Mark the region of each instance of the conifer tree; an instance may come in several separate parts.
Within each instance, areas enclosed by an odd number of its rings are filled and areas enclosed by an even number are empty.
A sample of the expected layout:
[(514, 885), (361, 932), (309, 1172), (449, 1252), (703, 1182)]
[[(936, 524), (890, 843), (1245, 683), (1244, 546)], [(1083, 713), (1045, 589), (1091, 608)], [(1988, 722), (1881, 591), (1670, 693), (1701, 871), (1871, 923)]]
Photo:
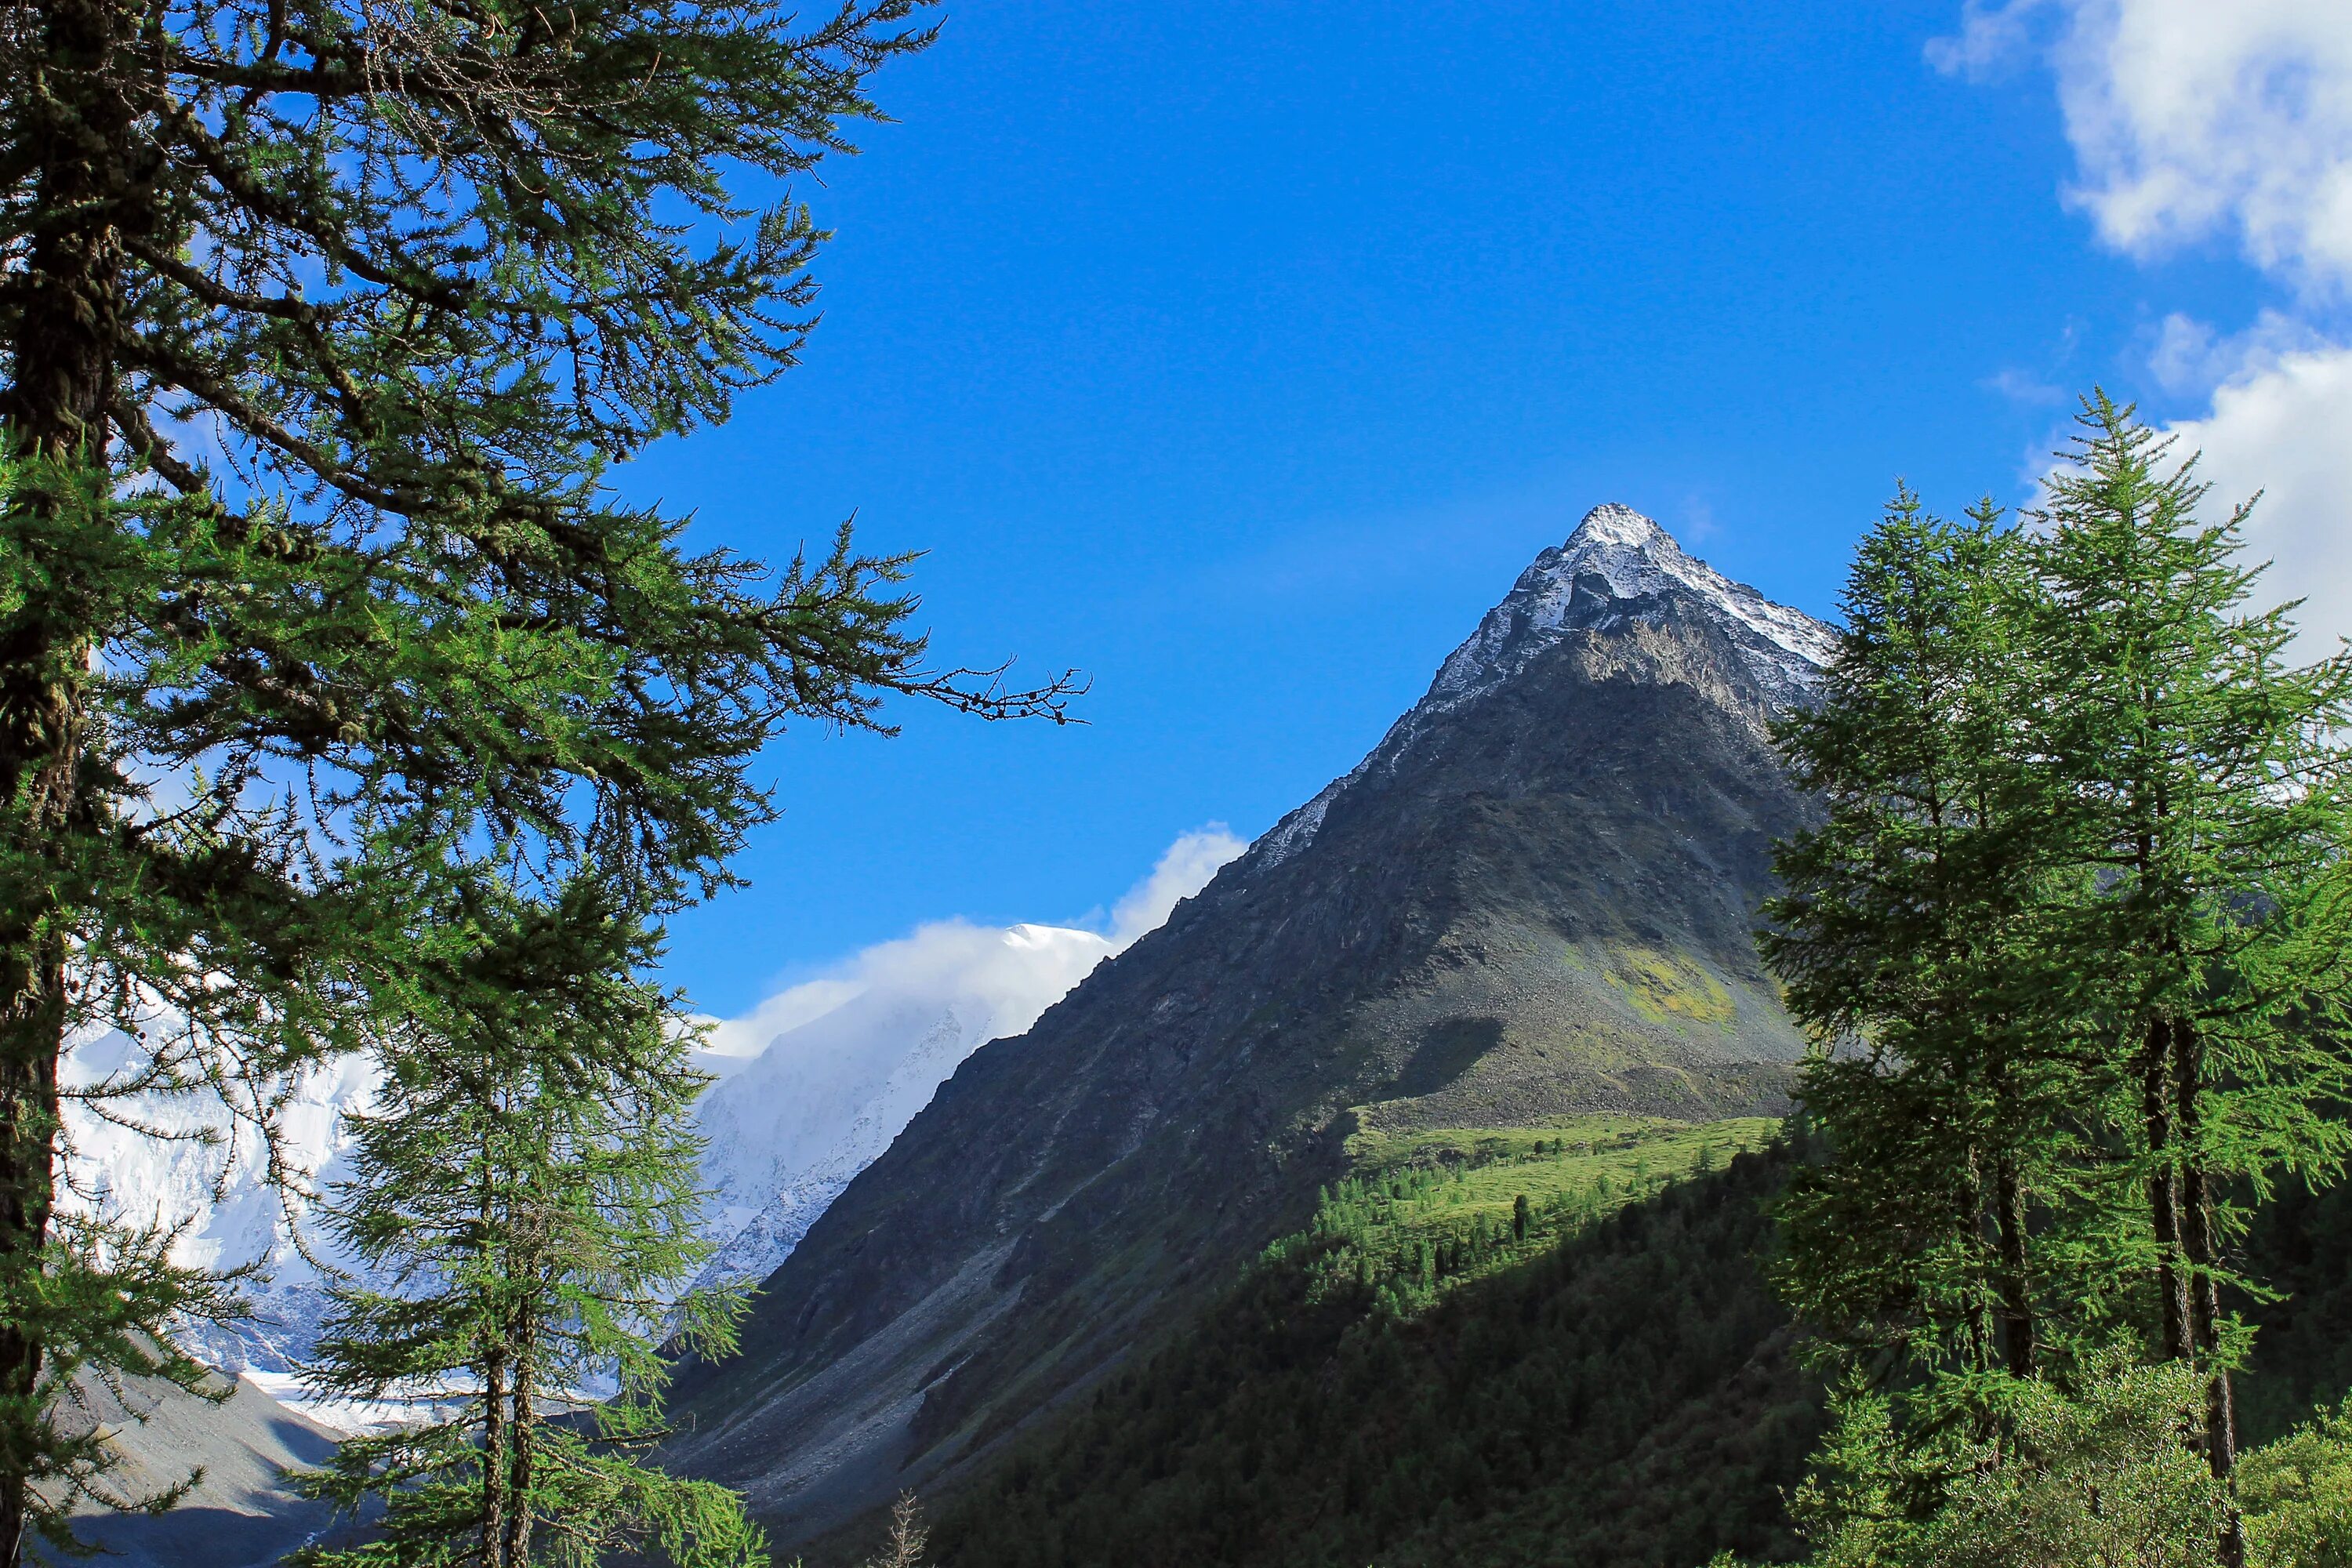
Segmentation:
[[(583, 879), (541, 905), (494, 885), (474, 888), (451, 909), (409, 988), (415, 1012), (384, 1050), (390, 1076), (379, 1102), (354, 1119), (353, 1178), (331, 1205), (330, 1227), (360, 1270), (339, 1289), (307, 1377), (320, 1390), (362, 1401), (436, 1399), (436, 1418), (344, 1442), (331, 1464), (301, 1484), (356, 1517), (370, 1501), (382, 1506), (360, 1546), (304, 1552), (306, 1568), (439, 1563), (593, 1565), (611, 1552), (656, 1554), (685, 1568), (753, 1568), (766, 1561), (759, 1534), (725, 1488), (668, 1477), (635, 1458), (659, 1433), (664, 1342), (712, 1356), (731, 1349), (740, 1292), (685, 1289), (712, 1249), (697, 1233), (698, 1144), (686, 1113), (708, 1079), (688, 1064), (694, 1039), (664, 994), (635, 976), (655, 952), (648, 928)], [(606, 1382), (618, 1384), (612, 1398), (583, 1400)]]
[(2048, 1044), (2055, 1028), (2047, 994), (2030, 984), (2039, 899), (2062, 870), (2036, 826), (2045, 816), (2021, 753), (2030, 693), (2015, 645), (2030, 593), (2018, 542), (1988, 503), (1958, 524), (1932, 518), (1906, 489), (1859, 546), (1843, 603), (1847, 621), (1819, 705), (1783, 721), (1777, 737), (1800, 782), (1827, 801), (1827, 820), (1780, 847), (1777, 863), (1785, 891), (1769, 906), (1763, 945), (1794, 1013), (1822, 1044), (1802, 1067), (1801, 1098), (1832, 1157), (1799, 1172), (1782, 1207), (1790, 1242), (1782, 1279), (1804, 1315), (1853, 1354), (2029, 1376), (2036, 1366), (2036, 1295), (2049, 1288), (2026, 1208), (2063, 1170), (2054, 1148), (2069, 1075)]
[[(1847, 603), (1850, 623), (1818, 710), (1790, 721), (1781, 736), (1801, 777), (1827, 796), (1828, 823), (1781, 848), (1787, 887), (1764, 944), (1798, 1014), (1826, 1044), (1805, 1066), (1801, 1095), (1830, 1153), (1791, 1184), (1782, 1279), (1801, 1310), (1857, 1361), (1927, 1375), (1896, 1403), (1915, 1419), (1901, 1441), (1955, 1441), (1937, 1416), (1966, 1415), (1957, 1440), (1998, 1443), (2041, 1392), (2013, 1379), (2054, 1377), (2062, 1394), (2111, 1355), (2117, 1331), (2204, 1389), (2196, 1447), (2225, 1500), (2217, 1537), (2200, 1549), (2234, 1566), (2245, 1552), (2229, 1492), (2236, 1446), (2230, 1377), (2245, 1336), (2221, 1310), (2234, 1215), (2223, 1194), (2338, 1171), (2351, 1135), (2338, 1117), (2352, 1079), (2339, 1044), (2352, 935), (2343, 728), (2352, 714), (2352, 658), (2290, 667), (2291, 606), (2249, 613), (2257, 569), (2240, 564), (2245, 506), (2219, 524), (2198, 520), (2204, 488), (2127, 409), (2097, 394), (2084, 402), (2083, 435), (2029, 531), (1996, 533), (1989, 508), (1958, 530), (1920, 520), (1906, 497), (1860, 550)], [(2009, 1385), (1981, 1378), (1990, 1320), (2001, 1323)], [(2064, 1353), (2037, 1363), (2031, 1349), (2047, 1341)]]
[[(2036, 746), (2052, 780), (2053, 827), (2092, 874), (2089, 894), (2064, 904), (2041, 979), (2072, 993), (2105, 1046), (2105, 1128), (2143, 1203), (2144, 1221), (2109, 1262), (2149, 1285), (2158, 1352), (2209, 1370), (2205, 1452), (2215, 1476), (2228, 1479), (2237, 1449), (2229, 1368), (2241, 1349), (2220, 1306), (2232, 1215), (2223, 1189), (2240, 1181), (2264, 1194), (2283, 1173), (2319, 1177), (2340, 1169), (2350, 1133), (2337, 1114), (2352, 1080), (2334, 1027), (2352, 955), (2352, 903), (2347, 903), (2344, 725), (2352, 716), (2352, 658), (2289, 666), (2293, 605), (2251, 614), (2247, 605), (2261, 568), (2242, 563), (2247, 502), (2217, 523), (2197, 516), (2208, 489), (2133, 413), (2099, 394), (2086, 400), (2071, 466), (2048, 480), (2051, 500), (2030, 551), (2044, 591), (2029, 656), (2044, 679)], [(2243, 1560), (2234, 1523), (2221, 1545), (2225, 1563)]]
[[(897, 559), (860, 556), (846, 541), (780, 571), (686, 542), (682, 521), (614, 502), (601, 476), (650, 441), (726, 417), (735, 395), (792, 364), (809, 317), (818, 227), (777, 184), (849, 147), (874, 69), (929, 43), (911, 0), (854, 0), (803, 26), (768, 0), (28, 0), (0, 14), (0, 1562), (10, 1564), (70, 1460), (44, 1412), (72, 1364), (113, 1362), (205, 1287), (175, 1278), (131, 1228), (58, 1218), (65, 1099), (215, 1091), (267, 1138), (288, 1068), (369, 1037), (379, 989), (486, 846), (532, 860), (551, 887), (589, 857), (658, 909), (709, 891), (768, 801), (746, 768), (784, 721), (874, 726), (881, 697), (913, 692), (993, 716), (1058, 710), (1060, 685), (1024, 694), (926, 667)], [(132, 1069), (79, 1089), (60, 1069), (65, 1042), (112, 1026), (148, 1047)]]

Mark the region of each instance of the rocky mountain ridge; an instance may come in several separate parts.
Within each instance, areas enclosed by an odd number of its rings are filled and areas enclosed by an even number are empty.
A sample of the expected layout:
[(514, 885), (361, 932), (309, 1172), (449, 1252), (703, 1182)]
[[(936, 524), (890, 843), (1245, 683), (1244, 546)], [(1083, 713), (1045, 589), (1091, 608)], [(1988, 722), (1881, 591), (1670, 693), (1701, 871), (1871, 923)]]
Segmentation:
[(1282, 821), (1152, 934), (1101, 966), (1024, 1035), (974, 1052), (886, 1154), (843, 1191), (761, 1293), (740, 1360), (683, 1368), (673, 1465), (740, 1486), (787, 1548), (837, 1526), (905, 1486), (951, 1487), (1228, 1279), (1243, 1259), (1306, 1219), (1318, 1186), (1346, 1167), (1349, 1138), (1370, 1131), (1540, 1123), (1547, 1117), (1618, 1109), (1700, 1118), (1779, 1108), (1801, 1042), (1754, 956), (1753, 912), (1769, 885), (1769, 843), (1809, 817), (1772, 756), (1765, 727), (1772, 711), (1801, 699), (1829, 629), (1710, 571), (1638, 513), (1605, 506), (1534, 563), (1361, 764)]

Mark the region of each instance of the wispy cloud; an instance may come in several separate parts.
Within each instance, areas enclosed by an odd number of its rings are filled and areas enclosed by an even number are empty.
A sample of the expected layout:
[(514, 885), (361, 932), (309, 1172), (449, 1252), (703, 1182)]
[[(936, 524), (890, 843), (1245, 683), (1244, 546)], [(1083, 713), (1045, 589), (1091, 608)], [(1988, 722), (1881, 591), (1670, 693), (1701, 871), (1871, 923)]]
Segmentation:
[(2030, 371), (2010, 366), (1984, 379), (1980, 385), (2013, 403), (2029, 407), (2044, 407), (2058, 405), (2065, 399), (2063, 392), (2046, 379)]
[(2078, 169), (2067, 199), (2091, 216), (2102, 238), (2126, 253), (2146, 257), (2215, 235), (2230, 235), (2256, 266), (2308, 294), (2340, 296), (2352, 289), (2352, 32), (2342, 0), (1968, 0), (1958, 33), (1929, 45), (1929, 60), (1945, 71), (1973, 76), (2038, 57), (2052, 67)]
[(1118, 952), (1163, 923), (1178, 902), (1202, 889), (1218, 869), (1247, 847), (1221, 822), (1178, 836), (1149, 871), (1117, 901), (1103, 931), (1046, 925), (985, 926), (957, 919), (927, 923), (903, 937), (872, 945), (826, 967), (817, 977), (782, 988), (745, 1016), (712, 1023), (707, 1044), (718, 1068), (756, 1057), (774, 1042), (862, 997), (898, 995), (928, 998), (974, 995), (995, 1006), (1003, 1032), (1018, 1032), (1086, 974), (1100, 958)]
[(1213, 823), (1179, 837), (1161, 856), (1151, 871), (1119, 900), (1112, 911), (1109, 938), (1120, 949), (1165, 922), (1177, 903), (1201, 890), (1223, 866), (1239, 856), (1248, 846), (1223, 823)]

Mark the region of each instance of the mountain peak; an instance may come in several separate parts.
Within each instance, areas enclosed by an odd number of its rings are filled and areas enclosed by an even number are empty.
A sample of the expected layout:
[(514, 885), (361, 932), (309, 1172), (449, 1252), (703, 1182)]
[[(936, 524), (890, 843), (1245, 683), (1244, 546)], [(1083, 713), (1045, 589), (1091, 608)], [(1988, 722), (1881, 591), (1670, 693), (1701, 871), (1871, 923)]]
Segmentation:
[(1545, 652), (1577, 632), (1612, 630), (1631, 623), (1657, 622), (1676, 612), (1697, 614), (1722, 632), (1738, 658), (1774, 708), (1806, 700), (1835, 649), (1833, 628), (1725, 576), (1686, 552), (1653, 518), (1613, 501), (1592, 508), (1562, 544), (1543, 549), (1473, 634), (1446, 658), (1422, 700), (1396, 721), (1380, 745), (1354, 769), (1280, 821), (1257, 843), (1259, 864), (1278, 863), (1312, 838), (1331, 802), (1369, 771), (1393, 763), (1443, 716), (1463, 708), (1512, 679)]
[(1637, 512), (1604, 508), (1540, 555), (1362, 766), (1287, 817), (1162, 926), (1096, 969), (1021, 1037), (980, 1047), (879, 1158), (841, 1191), (754, 1300), (740, 1360), (681, 1367), (667, 1464), (739, 1485), (782, 1547), (810, 1541), (908, 1485), (930, 1496), (956, 1492), (1220, 1294), (1266, 1246), (1312, 1216), (1317, 1187), (1347, 1173), (1348, 1136), (1526, 1125), (1592, 1111), (1703, 1118), (1777, 1106), (1804, 1046), (1754, 947), (1755, 910), (1771, 888), (1769, 844), (1807, 822), (1811, 808), (1774, 756), (1763, 722), (1790, 666), (1827, 630), (1715, 574)]
[(1626, 620), (1655, 619), (1674, 600), (1698, 610), (1729, 636), (1748, 667), (1776, 701), (1793, 700), (1808, 689), (1835, 647), (1832, 629), (1801, 612), (1774, 603), (1746, 584), (1735, 583), (1688, 553), (1654, 520), (1620, 503), (1592, 508), (1563, 544), (1543, 550), (1475, 631), (1443, 665), (1423, 705), (1455, 706), (1517, 673), (1531, 658), (1571, 631), (1612, 628)]
[(1659, 540), (1673, 547), (1673, 541), (1654, 521), (1623, 504), (1612, 502), (1594, 507), (1583, 519), (1564, 544), (1564, 552), (1575, 552), (1582, 546), (1613, 545), (1648, 547)]

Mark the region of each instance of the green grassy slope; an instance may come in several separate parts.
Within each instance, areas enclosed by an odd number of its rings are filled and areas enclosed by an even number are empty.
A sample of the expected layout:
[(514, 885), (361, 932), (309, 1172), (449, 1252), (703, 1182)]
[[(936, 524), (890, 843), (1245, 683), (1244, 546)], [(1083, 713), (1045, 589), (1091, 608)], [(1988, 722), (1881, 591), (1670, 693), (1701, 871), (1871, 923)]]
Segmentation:
[(1749, 1118), (1696, 1124), (1654, 1117), (1596, 1115), (1557, 1119), (1528, 1128), (1443, 1130), (1416, 1134), (1360, 1134), (1349, 1141), (1353, 1174), (1322, 1194), (1313, 1227), (1268, 1249), (1267, 1263), (1294, 1262), (1310, 1279), (1310, 1297), (1318, 1300), (1356, 1286), (1390, 1317), (1423, 1312), (1446, 1292), (1486, 1279), (1590, 1227), (1595, 1221), (1693, 1173), (1711, 1170), (1768, 1142), (1777, 1123), (1769, 1118)]
[(1770, 1558), (1794, 1549), (1780, 1519), (1778, 1487), (1792, 1481), (1818, 1428), (1815, 1391), (1790, 1359), (1788, 1331), (1753, 1263), (1769, 1230), (1761, 1207), (1786, 1169), (1762, 1120), (1695, 1125), (1630, 1117), (1583, 1117), (1538, 1127), (1359, 1139), (1355, 1174), (1328, 1193), (1313, 1227), (1272, 1247), (1231, 1296), (954, 1504), (934, 1539), (947, 1568), (1087, 1568), (1105, 1563), (1233, 1568), (1413, 1568), (1426, 1564), (1692, 1564), (1723, 1545)]

